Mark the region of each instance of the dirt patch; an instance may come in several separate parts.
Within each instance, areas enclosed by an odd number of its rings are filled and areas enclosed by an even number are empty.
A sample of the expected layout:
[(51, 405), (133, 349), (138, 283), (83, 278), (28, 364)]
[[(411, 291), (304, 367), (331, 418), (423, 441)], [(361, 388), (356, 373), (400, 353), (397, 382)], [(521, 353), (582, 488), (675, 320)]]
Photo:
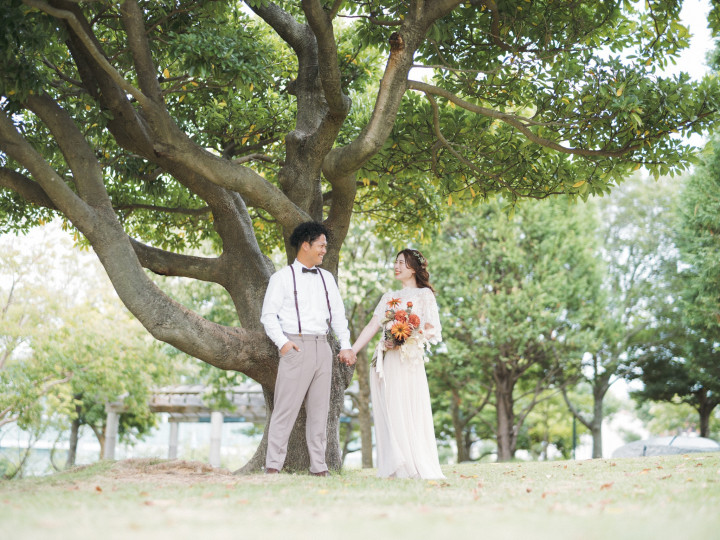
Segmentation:
[(227, 469), (221, 468), (214, 468), (206, 463), (198, 461), (174, 460), (169, 461), (152, 458), (140, 458), (117, 461), (103, 476), (119, 482), (148, 483), (159, 485), (175, 484), (180, 485), (194, 484), (199, 482), (206, 483), (235, 483), (241, 480), (247, 481), (253, 476), (237, 476)]

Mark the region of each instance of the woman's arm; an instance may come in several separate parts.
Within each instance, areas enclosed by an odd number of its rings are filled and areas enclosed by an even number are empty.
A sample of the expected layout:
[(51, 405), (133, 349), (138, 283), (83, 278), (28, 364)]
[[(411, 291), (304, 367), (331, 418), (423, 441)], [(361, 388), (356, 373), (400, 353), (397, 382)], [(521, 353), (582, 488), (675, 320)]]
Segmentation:
[(365, 327), (360, 334), (353, 345), (352, 344), (352, 349), (356, 354), (363, 349), (377, 332), (380, 328), (380, 324), (378, 320), (377, 316), (373, 315), (373, 316)]

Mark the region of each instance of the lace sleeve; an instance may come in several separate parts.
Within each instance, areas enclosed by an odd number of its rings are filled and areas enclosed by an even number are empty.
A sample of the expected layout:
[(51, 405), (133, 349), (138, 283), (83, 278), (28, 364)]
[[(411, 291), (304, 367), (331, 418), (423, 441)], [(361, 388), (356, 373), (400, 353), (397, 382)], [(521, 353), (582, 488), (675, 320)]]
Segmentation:
[(442, 342), (442, 326), (440, 321), (437, 303), (434, 295), (431, 290), (426, 288), (427, 289), (423, 289), (422, 299), (424, 319), (425, 323), (430, 325), (434, 328), (426, 332), (428, 339), (432, 344), (436, 344)]
[(383, 320), (385, 312), (387, 308), (387, 303), (391, 294), (390, 292), (386, 292), (381, 298), (373, 313), (373, 315), (377, 317), (379, 322)]

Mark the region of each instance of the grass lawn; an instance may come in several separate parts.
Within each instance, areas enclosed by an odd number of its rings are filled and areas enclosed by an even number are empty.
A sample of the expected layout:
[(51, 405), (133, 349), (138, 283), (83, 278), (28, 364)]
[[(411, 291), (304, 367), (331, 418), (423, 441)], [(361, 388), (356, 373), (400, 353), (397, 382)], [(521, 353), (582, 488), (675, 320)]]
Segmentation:
[(442, 467), (448, 479), (435, 481), (376, 479), (374, 470), (347, 470), (328, 479), (292, 474), (237, 476), (195, 462), (144, 460), (104, 462), (51, 476), (0, 482), (0, 539), (169, 539), (278, 538), (324, 540), (405, 538), (552, 539), (720, 539), (720, 453), (609, 460), (450, 465)]

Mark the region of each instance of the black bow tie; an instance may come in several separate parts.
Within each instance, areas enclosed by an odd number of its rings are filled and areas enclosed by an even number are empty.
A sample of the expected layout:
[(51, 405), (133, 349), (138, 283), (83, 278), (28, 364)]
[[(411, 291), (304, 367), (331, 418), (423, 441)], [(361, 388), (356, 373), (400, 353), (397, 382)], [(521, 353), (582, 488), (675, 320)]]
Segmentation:
[(303, 274), (304, 273), (311, 273), (316, 274), (318, 273), (318, 269), (316, 268), (309, 269), (304, 267), (302, 269)]

